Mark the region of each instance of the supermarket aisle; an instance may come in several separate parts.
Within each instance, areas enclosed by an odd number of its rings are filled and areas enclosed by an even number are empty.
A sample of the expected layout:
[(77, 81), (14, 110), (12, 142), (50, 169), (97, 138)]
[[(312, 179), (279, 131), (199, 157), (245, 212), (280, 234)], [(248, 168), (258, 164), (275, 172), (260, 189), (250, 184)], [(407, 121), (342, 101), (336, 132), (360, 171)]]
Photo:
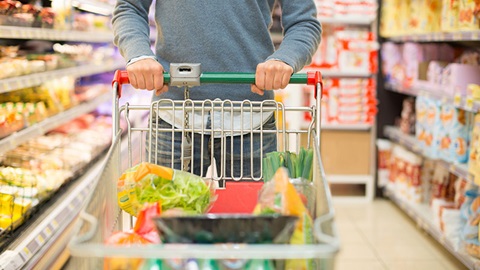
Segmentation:
[(341, 242), (341, 250), (337, 258), (336, 270), (378, 270), (401, 270), (405, 269), (412, 270), (453, 270), (466, 268), (425, 233), (418, 229), (409, 217), (388, 200), (379, 199), (371, 203), (362, 203), (358, 204), (335, 202), (337, 226)]

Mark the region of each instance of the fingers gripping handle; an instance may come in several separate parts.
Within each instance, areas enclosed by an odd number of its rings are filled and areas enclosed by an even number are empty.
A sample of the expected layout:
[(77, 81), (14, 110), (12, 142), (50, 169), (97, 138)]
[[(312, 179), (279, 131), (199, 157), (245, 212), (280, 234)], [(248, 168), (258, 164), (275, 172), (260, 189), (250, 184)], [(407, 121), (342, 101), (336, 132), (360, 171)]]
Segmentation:
[[(251, 73), (202, 73), (200, 77), (200, 82), (203, 84), (222, 83), (223, 84), (255, 84), (255, 74)], [(313, 72), (292, 74), (289, 83), (292, 84), (302, 84), (313, 85), (316, 87), (315, 96), (316, 98), (318, 90), (322, 93), (323, 89), (322, 74), (318, 71)], [(112, 86), (115, 87), (115, 82), (117, 89), (115, 89), (119, 98), (121, 97), (122, 89), (122, 84), (129, 84), (128, 72), (125, 70), (117, 70), (112, 81)], [(168, 73), (164, 73), (164, 83), (169, 85), (171, 75)], [(317, 89), (318, 85), (322, 89)]]

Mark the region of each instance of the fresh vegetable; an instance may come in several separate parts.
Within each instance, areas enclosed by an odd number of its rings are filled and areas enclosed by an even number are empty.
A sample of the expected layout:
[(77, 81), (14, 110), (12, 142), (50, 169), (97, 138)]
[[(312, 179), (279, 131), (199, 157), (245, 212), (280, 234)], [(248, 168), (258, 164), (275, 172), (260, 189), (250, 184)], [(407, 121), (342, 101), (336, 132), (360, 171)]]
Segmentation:
[(263, 159), (263, 177), (265, 182), (270, 181), (279, 168), (283, 167), (287, 168), (288, 172), (288, 176), (291, 178), (303, 178), (311, 182), (313, 178), (313, 149), (306, 149), (302, 147), (298, 155), (294, 153), (290, 152), (271, 152), (267, 154)]
[(119, 179), (117, 183), (118, 197), (118, 202), (121, 208), (135, 217), (138, 213), (138, 209), (145, 203), (161, 202), (162, 212), (174, 208), (179, 208), (185, 211), (199, 214), (206, 212), (213, 201), (213, 191), (210, 186), (201, 177), (182, 171), (175, 170), (165, 167), (145, 162), (126, 170)]

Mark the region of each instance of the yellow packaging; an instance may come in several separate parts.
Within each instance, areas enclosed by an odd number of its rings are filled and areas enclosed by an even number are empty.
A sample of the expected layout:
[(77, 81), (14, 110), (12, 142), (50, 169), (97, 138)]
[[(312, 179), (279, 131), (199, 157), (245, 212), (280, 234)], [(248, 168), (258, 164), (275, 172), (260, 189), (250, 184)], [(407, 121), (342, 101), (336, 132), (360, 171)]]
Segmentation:
[(10, 227), (22, 218), (18, 215), (0, 215), (0, 229), (4, 230), (9, 228)]
[(420, 22), (419, 25), (419, 33), (428, 33), (437, 32), (441, 31), (442, 9), (442, 2), (438, 0), (422, 0), (421, 7), (421, 13), (419, 17)]
[(476, 5), (475, 0), (460, 0), (459, 9), (459, 20), (458, 27), (462, 30), (478, 30), (479, 28), (479, 22), (477, 17), (474, 13), (476, 8)]
[(474, 118), (473, 129), (471, 134), (470, 149), (468, 165), (469, 167), (469, 172), (473, 175), (475, 184), (480, 185), (480, 114), (476, 114)]
[(420, 27), (421, 17), (423, 14), (424, 10), (422, 10), (423, 6), (423, 0), (410, 0), (410, 2), (409, 7), (408, 5), (409, 11), (408, 32), (413, 33), (420, 33)]
[(31, 208), (32, 202), (30, 199), (26, 199), (21, 197), (14, 198), (13, 196), (4, 194), (0, 194), (1, 198), (0, 215), (11, 216), (21, 216), (24, 214)]
[(411, 12), (410, 5), (411, 0), (403, 0), (405, 1), (400, 1), (398, 6), (397, 7), (396, 11), (398, 14), (398, 19), (400, 23), (399, 27), (399, 31), (398, 31), (400, 35), (409, 34), (411, 34), (410, 19), (411, 14), (409, 13)]
[(459, 16), (459, 12), (460, 0), (443, 0), (442, 7), (442, 9), (441, 30), (444, 31), (450, 32), (459, 30), (459, 24), (458, 26)]
[(398, 9), (401, 3), (401, 0), (383, 0), (382, 5), (380, 24), (380, 35), (384, 37), (390, 37), (395, 36), (400, 34), (400, 19)]

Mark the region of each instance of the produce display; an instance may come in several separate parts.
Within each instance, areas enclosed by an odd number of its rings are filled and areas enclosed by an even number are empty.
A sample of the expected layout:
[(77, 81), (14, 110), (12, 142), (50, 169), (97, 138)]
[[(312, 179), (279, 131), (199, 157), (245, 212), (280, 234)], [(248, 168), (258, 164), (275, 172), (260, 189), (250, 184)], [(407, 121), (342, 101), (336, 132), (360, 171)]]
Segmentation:
[(34, 139), (12, 150), (0, 155), (0, 231), (14, 229), (28, 218), (33, 208), (53, 195), (62, 185), (66, 183), (110, 145), (111, 137), (111, 121), (110, 117), (96, 116), (90, 114), (79, 117), (71, 122), (52, 131), (45, 135)]

